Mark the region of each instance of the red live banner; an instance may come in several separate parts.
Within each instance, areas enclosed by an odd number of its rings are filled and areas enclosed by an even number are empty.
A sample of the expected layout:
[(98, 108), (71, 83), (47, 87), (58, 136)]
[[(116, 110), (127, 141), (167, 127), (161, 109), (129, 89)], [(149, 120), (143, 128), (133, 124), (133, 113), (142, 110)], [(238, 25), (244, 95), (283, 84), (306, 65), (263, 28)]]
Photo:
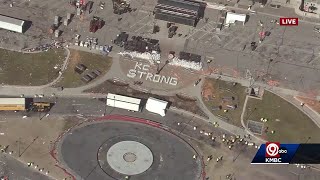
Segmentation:
[(283, 26), (298, 26), (298, 18), (280, 18), (280, 25)]

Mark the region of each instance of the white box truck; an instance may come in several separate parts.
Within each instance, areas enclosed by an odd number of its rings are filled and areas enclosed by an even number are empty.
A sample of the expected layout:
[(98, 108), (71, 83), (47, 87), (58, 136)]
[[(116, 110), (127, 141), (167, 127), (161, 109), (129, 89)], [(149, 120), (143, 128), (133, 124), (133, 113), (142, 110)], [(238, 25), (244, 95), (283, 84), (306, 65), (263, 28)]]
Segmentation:
[(115, 107), (125, 109), (130, 111), (134, 111), (136, 112), (141, 110), (141, 99), (124, 96), (110, 93), (108, 93), (106, 103), (107, 106)]

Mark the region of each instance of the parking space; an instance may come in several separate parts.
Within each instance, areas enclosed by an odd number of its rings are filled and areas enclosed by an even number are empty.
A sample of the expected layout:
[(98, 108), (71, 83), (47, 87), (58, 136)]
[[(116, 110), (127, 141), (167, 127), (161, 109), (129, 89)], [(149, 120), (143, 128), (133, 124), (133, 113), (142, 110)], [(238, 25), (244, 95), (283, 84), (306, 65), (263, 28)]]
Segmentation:
[[(282, 86), (302, 91), (307, 91), (313, 88), (319, 88), (320, 85), (316, 74), (320, 74), (319, 51), (318, 34), (313, 32), (313, 25), (304, 23), (300, 23), (298, 27), (284, 27), (270, 21), (276, 18), (271, 16), (259, 15), (250, 15), (248, 22), (243, 26), (240, 24), (233, 25), (228, 28), (224, 28), (220, 33), (211, 33), (205, 34), (199, 30), (191, 36), (186, 48), (190, 51), (196, 51), (206, 57), (213, 57), (214, 61), (208, 65), (217, 72), (233, 76), (240, 76), (245, 77), (249, 70), (252, 77), (260, 81), (277, 81)], [(259, 39), (259, 31), (270, 31), (270, 35), (265, 37), (262, 43), (258, 43)], [(250, 42), (257, 42), (257, 49), (253, 52), (250, 48)], [(263, 22), (263, 27), (259, 26), (259, 21)]]

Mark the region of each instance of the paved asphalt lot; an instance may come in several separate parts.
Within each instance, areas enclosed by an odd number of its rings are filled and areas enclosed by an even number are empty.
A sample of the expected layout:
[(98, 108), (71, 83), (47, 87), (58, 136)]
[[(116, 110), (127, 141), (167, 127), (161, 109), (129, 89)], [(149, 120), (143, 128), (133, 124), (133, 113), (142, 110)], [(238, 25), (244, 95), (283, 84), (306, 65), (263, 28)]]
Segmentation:
[[(224, 28), (220, 33), (213, 33), (217, 21), (215, 18), (209, 19), (209, 23), (200, 22), (198, 26), (185, 43), (185, 49), (195, 53), (199, 53), (205, 57), (213, 59), (213, 62), (209, 66), (217, 73), (222, 73), (237, 77), (247, 77), (251, 76), (255, 79), (266, 82), (270, 80), (274, 80), (280, 82), (280, 86), (302, 91), (306, 92), (315, 89), (319, 89), (320, 83), (318, 77), (320, 73), (319, 52), (319, 35), (313, 32), (314, 25), (301, 22), (299, 26), (289, 27), (280, 26), (269, 21), (277, 18), (263, 14), (257, 14), (250, 14), (248, 22), (244, 26), (240, 23), (233, 25), (228, 28)], [(258, 25), (260, 20), (264, 23), (264, 31), (269, 31), (271, 34), (260, 44), (258, 43), (259, 39), (259, 33), (262, 28)], [(216, 10), (207, 10), (206, 16), (211, 17), (216, 17)], [(259, 44), (255, 51), (251, 51), (250, 44), (253, 41)], [(239, 13), (245, 13), (245, 11), (235, 11)], [(268, 61), (273, 58), (272, 62)]]
[(72, 115), (76, 114), (80, 114), (88, 116), (102, 116), (105, 112), (105, 101), (101, 101), (98, 99), (78, 98), (58, 98), (55, 100), (55, 98), (51, 98), (51, 102), (52, 101), (56, 101), (56, 104), (54, 105), (49, 113), (56, 114), (68, 114)]
[[(110, 179), (97, 165), (97, 154), (99, 147), (105, 143), (111, 143), (108, 145), (112, 145), (120, 141), (127, 140), (134, 140), (145, 144), (152, 152), (154, 156), (154, 161), (152, 166), (144, 173), (131, 177), (132, 180), (148, 180), (152, 179), (165, 180), (193, 180), (197, 178), (201, 171), (200, 165), (191, 158), (195, 154), (191, 148), (180, 139), (164, 131), (153, 128), (143, 125), (131, 123), (115, 122), (111, 121), (107, 122), (89, 125), (75, 130), (70, 134), (66, 136), (61, 147), (61, 154), (65, 162), (70, 168), (83, 178), (90, 180), (103, 179)], [(117, 179), (123, 178), (121, 175), (116, 173), (109, 167), (105, 172)]]
[(37, 172), (18, 161), (14, 159), (7, 155), (0, 154), (0, 176), (8, 176), (9, 178), (9, 180), (50, 180), (52, 179), (48, 177)]

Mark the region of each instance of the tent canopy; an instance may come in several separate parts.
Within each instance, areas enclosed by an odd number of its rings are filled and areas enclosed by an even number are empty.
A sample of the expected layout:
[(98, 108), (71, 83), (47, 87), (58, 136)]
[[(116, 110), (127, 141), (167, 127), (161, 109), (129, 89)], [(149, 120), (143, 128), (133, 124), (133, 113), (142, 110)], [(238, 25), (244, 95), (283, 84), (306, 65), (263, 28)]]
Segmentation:
[(154, 98), (150, 97), (151, 98), (148, 98), (146, 105), (146, 109), (151, 112), (158, 114), (162, 116), (165, 116), (165, 111), (167, 107), (168, 103), (168, 102)]
[(235, 21), (239, 21), (245, 23), (246, 21), (247, 15), (245, 14), (239, 14), (231, 12), (228, 12), (226, 17), (225, 24), (231, 24), (237, 22)]

